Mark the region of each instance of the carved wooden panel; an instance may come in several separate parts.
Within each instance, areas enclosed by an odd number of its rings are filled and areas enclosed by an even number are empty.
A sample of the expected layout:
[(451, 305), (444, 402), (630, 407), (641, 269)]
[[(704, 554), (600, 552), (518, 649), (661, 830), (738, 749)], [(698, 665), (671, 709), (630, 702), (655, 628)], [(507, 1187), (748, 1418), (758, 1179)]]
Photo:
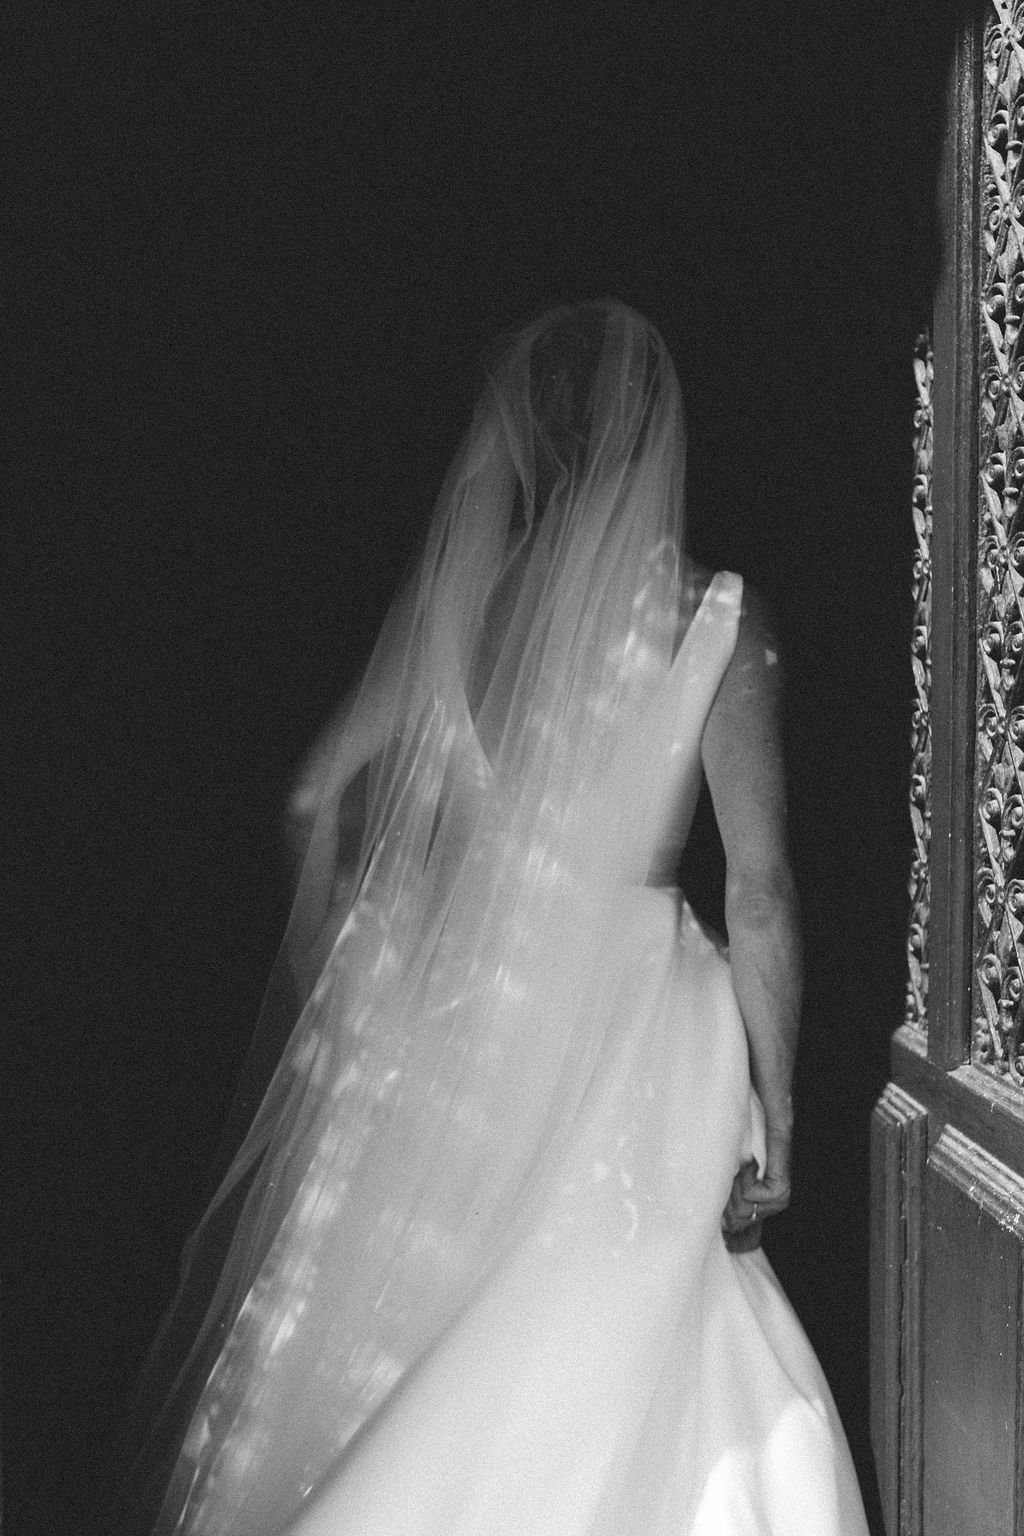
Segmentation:
[(911, 900), (908, 931), (908, 969), (905, 1023), (924, 1032), (927, 1028), (928, 982), (928, 931), (930, 900), (931, 762), (931, 564), (933, 417), (932, 405), (933, 361), (930, 338), (926, 333), (918, 337), (914, 360), (917, 400), (914, 418), (914, 457), (913, 512), (914, 534), (912, 664), (915, 694), (912, 718), (912, 757), (910, 799), (913, 845), (909, 882)]
[(928, 1158), (925, 1188), (927, 1219), (924, 1230), (927, 1323), (924, 1334), (924, 1454), (928, 1472), (924, 1489), (924, 1529), (931, 1536), (959, 1536), (966, 1532), (1010, 1533), (1022, 1530), (1021, 1357), (1022, 1244), (1024, 1240), (1024, 1181), (954, 1127), (946, 1126)]
[(937, 200), (942, 224), (942, 262), (931, 305), (934, 367), (924, 338), (916, 350), (914, 712), (911, 808), (914, 836), (905, 1021), (892, 1040), (892, 1076), (872, 1119), (871, 1296), (871, 1427), (888, 1536), (1024, 1536), (1024, 907), (1024, 105), (1024, 0), (985, 0), (960, 15), (952, 54)]
[(1024, 512), (1020, 493), (1024, 482), (1024, 345), (1019, 341), (1024, 304), (1024, 177), (1020, 163), (1024, 128), (1024, 11), (1020, 5), (993, 0), (985, 27), (981, 113), (980, 389), (979, 436), (980, 509), (977, 602), (978, 664), (977, 679), (975, 984), (972, 1053), (975, 1063), (1021, 1084), (1022, 1080), (1022, 935), (1024, 928)]
[(871, 1126), (871, 1173), (872, 1195), (870, 1235), (871, 1383), (871, 1437), (886, 1528), (892, 1536), (922, 1536), (921, 1355), (921, 1260), (922, 1190), (927, 1134), (926, 1108), (896, 1085), (890, 1082), (875, 1109)]

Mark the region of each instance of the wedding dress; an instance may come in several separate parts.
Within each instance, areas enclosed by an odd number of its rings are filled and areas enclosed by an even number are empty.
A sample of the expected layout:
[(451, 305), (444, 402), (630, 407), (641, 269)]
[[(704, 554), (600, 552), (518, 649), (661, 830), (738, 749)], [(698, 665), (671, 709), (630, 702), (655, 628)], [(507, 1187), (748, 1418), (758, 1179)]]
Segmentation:
[[(654, 328), (611, 301), (542, 318), (505, 348), (442, 498), (415, 583), (384, 638), (348, 719), (319, 807), (284, 957), (316, 954), (315, 979), (286, 1006), (272, 983), (255, 1054), (287, 1026), (290, 1039), (224, 1189), (252, 1183), (202, 1329), (174, 1392), (181, 1431), (156, 1530), (211, 1536), (860, 1536), (866, 1527), (846, 1441), (818, 1363), (762, 1252), (727, 1252), (720, 1222), (740, 1162), (764, 1156), (763, 1125), (726, 952), (665, 877), (684, 840), (700, 786), (702, 730), (735, 647), (742, 579), (720, 572), (693, 602), (678, 567), (683, 431), (675, 374)], [(364, 832), (347, 865), (335, 833), (357, 782)]]

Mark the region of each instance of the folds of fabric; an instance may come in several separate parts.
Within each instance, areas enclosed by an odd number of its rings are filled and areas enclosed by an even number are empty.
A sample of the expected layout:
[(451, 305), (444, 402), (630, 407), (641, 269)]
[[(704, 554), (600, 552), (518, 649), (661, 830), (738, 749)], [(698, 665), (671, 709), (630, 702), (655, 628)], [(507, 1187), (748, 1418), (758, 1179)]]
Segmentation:
[(615, 1016), (565, 1146), (531, 1219), (457, 1315), (381, 1403), (283, 1536), (625, 1536), (865, 1536), (858, 1491), (831, 1398), (809, 1345), (762, 1255), (728, 1255), (720, 1233), (721, 1212), (736, 1165), (758, 1146), (759, 1132), (746, 1064), (746, 1042), (726, 960), (673, 891), (636, 888), (620, 893), (614, 945), (598, 961)]
[[(662, 694), (687, 609), (679, 571), (685, 438), (678, 381), (655, 330), (625, 306), (604, 302), (543, 317), (495, 354), (473, 423), (442, 489), (423, 553), (386, 623), (317, 794), (317, 811), (288, 929), (272, 976), (238, 1105), (250, 1127), (186, 1255), (183, 1284), (150, 1374), (170, 1387), (153, 1442), (178, 1448), (157, 1524), (158, 1532), (275, 1532), (505, 1253), (565, 1142), (611, 1023), (600, 958), (615, 941), (615, 894), (650, 862), (650, 806), (663, 796), (667, 761), (633, 750)], [(213, 1254), (219, 1273), (186, 1359), (171, 1370), (182, 1318), (192, 1318)], [(363, 802), (359, 848), (342, 859), (337, 829), (356, 798)], [(142, 1470), (129, 1480), (118, 1529), (127, 1530)], [(280, 1453), (282, 1423), (303, 1428), (285, 1439), (302, 1454)]]

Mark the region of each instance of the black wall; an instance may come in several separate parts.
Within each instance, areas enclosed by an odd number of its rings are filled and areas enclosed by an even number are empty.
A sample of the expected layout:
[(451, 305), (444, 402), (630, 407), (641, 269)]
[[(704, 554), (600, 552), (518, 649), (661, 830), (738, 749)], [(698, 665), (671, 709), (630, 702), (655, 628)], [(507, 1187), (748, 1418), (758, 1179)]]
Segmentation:
[[(4, 1477), (9, 1536), (91, 1529), (96, 1477), (119, 1406), (171, 1289), (287, 908), (278, 823), (288, 774), (361, 660), (468, 415), (479, 344), (547, 302), (612, 292), (653, 318), (677, 360), (689, 406), (691, 546), (710, 565), (740, 569), (775, 602), (788, 655), (793, 850), (803, 896), (808, 962), (795, 1201), (766, 1244), (828, 1370), (871, 1499), (867, 1422), (867, 1123), (901, 1011), (908, 833), (911, 353), (938, 261), (932, 205), (944, 72), (956, 17), (947, 5), (498, 4), (150, 4), (86, 7), (64, 0), (16, 20), (15, 253), (3, 282), (19, 385), (4, 411), (19, 470), (8, 482), (20, 532), (9, 573), (13, 644), (17, 903), (9, 936), (18, 976), (6, 1071)], [(690, 853), (690, 879), (713, 907), (717, 853), (710, 838)]]

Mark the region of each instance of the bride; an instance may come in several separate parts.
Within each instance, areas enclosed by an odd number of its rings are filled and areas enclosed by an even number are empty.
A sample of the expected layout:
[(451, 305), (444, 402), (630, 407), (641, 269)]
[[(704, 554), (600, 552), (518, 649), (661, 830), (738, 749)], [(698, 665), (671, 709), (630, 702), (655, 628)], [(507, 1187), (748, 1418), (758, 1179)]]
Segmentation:
[[(114, 1528), (211, 1536), (860, 1536), (867, 1529), (845, 1439), (818, 1363), (758, 1244), (762, 1222), (787, 1204), (800, 971), (795, 894), (785, 850), (778, 648), (757, 597), (729, 572), (708, 576), (681, 555), (685, 427), (675, 370), (653, 326), (610, 299), (549, 312), (492, 352), (477, 410), (441, 491), (422, 555), (385, 623), (362, 682), (314, 750), (291, 803), (301, 862), (293, 911), (265, 1001), (234, 1115), (249, 1131), (187, 1252), (182, 1288), (154, 1351), (151, 1380), (163, 1381), (183, 1329), (192, 1339), (143, 1455), (126, 1479)], [(699, 923), (674, 881), (704, 772), (726, 851), (728, 950)]]

